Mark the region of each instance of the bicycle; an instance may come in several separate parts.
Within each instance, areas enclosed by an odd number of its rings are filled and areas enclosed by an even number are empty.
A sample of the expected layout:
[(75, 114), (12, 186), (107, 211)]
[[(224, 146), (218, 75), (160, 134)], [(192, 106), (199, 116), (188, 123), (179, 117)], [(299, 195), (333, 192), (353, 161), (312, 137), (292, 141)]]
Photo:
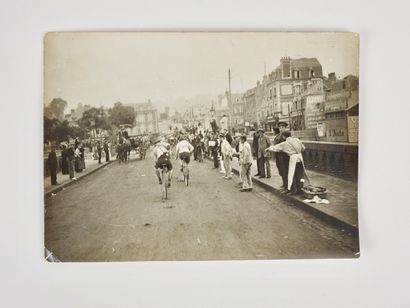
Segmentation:
[(169, 178), (168, 171), (166, 164), (163, 164), (161, 169), (161, 173), (163, 189), (163, 197), (164, 199), (168, 199), (168, 182)]
[(187, 187), (189, 184), (189, 170), (187, 162), (184, 160), (183, 159), (182, 166), (182, 172), (184, 177), (184, 181)]

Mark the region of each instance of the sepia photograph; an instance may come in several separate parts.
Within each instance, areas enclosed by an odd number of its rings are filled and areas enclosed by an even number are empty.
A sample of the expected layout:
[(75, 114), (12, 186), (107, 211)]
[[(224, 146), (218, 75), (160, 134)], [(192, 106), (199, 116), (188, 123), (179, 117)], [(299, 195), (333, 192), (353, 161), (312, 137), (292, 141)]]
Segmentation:
[(44, 38), (43, 165), (44, 211), (44, 258), (50, 262), (171, 261), (197, 261), (349, 258), (360, 258), (358, 212), (359, 87), (359, 34), (350, 32), (49, 32)]

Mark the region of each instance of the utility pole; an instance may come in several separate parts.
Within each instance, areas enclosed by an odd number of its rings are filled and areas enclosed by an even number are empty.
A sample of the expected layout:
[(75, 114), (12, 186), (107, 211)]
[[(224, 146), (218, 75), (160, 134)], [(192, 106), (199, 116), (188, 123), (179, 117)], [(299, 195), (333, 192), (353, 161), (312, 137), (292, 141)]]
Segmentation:
[(229, 95), (228, 99), (229, 99), (229, 128), (231, 128), (232, 109), (231, 91), (231, 71), (232, 70), (228, 69), (228, 74), (229, 88), (229, 92), (228, 96)]

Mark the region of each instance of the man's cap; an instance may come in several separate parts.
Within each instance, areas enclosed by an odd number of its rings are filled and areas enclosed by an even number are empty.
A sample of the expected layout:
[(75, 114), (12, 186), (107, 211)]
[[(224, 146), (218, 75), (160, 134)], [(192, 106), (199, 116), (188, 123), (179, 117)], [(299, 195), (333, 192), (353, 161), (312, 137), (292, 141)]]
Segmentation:
[(220, 132), (219, 137), (225, 137), (225, 134), (221, 133)]
[(237, 132), (236, 132), (234, 136), (236, 139), (236, 137), (240, 137), (243, 135), (241, 133)]
[(260, 131), (265, 132), (265, 130), (261, 127), (260, 127), (256, 130), (259, 132)]
[(278, 127), (283, 126), (283, 127), (287, 127), (289, 125), (285, 122), (282, 121), (278, 123)]

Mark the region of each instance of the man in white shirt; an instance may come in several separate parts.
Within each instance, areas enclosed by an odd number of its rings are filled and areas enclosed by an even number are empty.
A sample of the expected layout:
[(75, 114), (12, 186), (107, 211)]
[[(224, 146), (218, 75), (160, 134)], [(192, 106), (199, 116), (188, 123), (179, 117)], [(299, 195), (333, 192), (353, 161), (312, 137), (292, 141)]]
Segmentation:
[(247, 141), (247, 136), (243, 135), (240, 140), (241, 144), (240, 149), (240, 154), (239, 158), (240, 164), (242, 168), (241, 173), (242, 183), (242, 187), (240, 190), (241, 192), (252, 191), (252, 184), (251, 167), (253, 160), (252, 154), (252, 150), (250, 145)]
[(225, 174), (224, 178), (227, 179), (231, 179), (232, 177), (232, 169), (231, 164), (233, 152), (233, 150), (231, 146), (227, 140), (226, 141), (226, 136), (223, 134), (220, 135), (221, 143), (221, 153), (223, 157), (223, 161), (225, 172)]
[(181, 139), (176, 146), (176, 150), (175, 148), (176, 154), (176, 159), (179, 159), (181, 168), (181, 172), (182, 172), (182, 168), (183, 162), (184, 160), (188, 165), (190, 161), (190, 156), (194, 149), (194, 147), (190, 144), (185, 136), (183, 137), (181, 137)]

